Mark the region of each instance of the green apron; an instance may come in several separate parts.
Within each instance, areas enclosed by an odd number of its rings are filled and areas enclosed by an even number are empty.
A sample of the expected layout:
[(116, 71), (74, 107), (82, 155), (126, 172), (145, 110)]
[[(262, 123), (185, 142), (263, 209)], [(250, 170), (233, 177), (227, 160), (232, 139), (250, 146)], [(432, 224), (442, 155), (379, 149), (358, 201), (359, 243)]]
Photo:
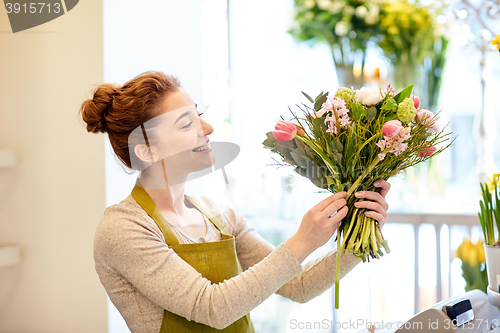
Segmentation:
[[(132, 191), (132, 196), (156, 223), (164, 235), (167, 245), (180, 257), (200, 273), (214, 284), (220, 283), (241, 273), (241, 267), (236, 253), (234, 237), (228, 233), (220, 220), (203, 207), (193, 198), (186, 196), (196, 208), (210, 219), (220, 232), (223, 240), (214, 242), (210, 242), (190, 244), (180, 244), (178, 240), (170, 226), (156, 208), (155, 204), (144, 189), (137, 184)], [(255, 331), (249, 313), (239, 319), (224, 329), (219, 330), (203, 324), (192, 321), (168, 311), (164, 310), (163, 318), (160, 333), (174, 332), (179, 333), (197, 332), (204, 333), (214, 332), (235, 333), (254, 333)]]

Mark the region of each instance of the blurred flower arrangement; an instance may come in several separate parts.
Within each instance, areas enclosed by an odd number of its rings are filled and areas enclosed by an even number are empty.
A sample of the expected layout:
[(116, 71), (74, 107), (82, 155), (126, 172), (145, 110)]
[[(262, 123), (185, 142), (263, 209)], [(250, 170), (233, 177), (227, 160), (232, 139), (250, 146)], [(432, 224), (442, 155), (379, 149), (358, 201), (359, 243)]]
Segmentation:
[(466, 283), (465, 291), (469, 291), (475, 289), (479, 289), (486, 293), (487, 292), (488, 280), (486, 265), (485, 253), (483, 244), (480, 240), (475, 244), (472, 243), (470, 239), (465, 239), (458, 248), (455, 255), (458, 258), (462, 261), (462, 275)]
[[(384, 52), (385, 56), (390, 60), (394, 67), (395, 88), (401, 88), (418, 80), (418, 66), (424, 63), (425, 58), (430, 58), (434, 67), (428, 72), (434, 75), (436, 70), (441, 71), (444, 65), (444, 55), (447, 45), (447, 41), (442, 34), (436, 19), (437, 14), (441, 11), (440, 2), (434, 2), (432, 7), (422, 5), (418, 2), (410, 3), (404, 0), (386, 1), (381, 8), (381, 34), (378, 44)], [(439, 82), (430, 82), (434, 90), (438, 90)], [(436, 101), (429, 101), (431, 107), (436, 105)]]
[[(327, 43), (331, 49), (334, 62), (337, 70), (343, 71), (347, 82), (340, 83), (348, 85), (353, 84), (363, 85), (362, 80), (368, 40), (380, 34), (380, 5), (383, 0), (295, 0), (295, 18), (296, 26), (289, 30), (289, 33), (299, 40), (310, 40)], [(359, 77), (360, 81), (354, 83), (353, 68), (355, 58), (354, 54), (358, 49), (362, 56)]]
[[(437, 104), (436, 98), (440, 83), (440, 74), (444, 66), (447, 41), (436, 19), (443, 6), (441, 1), (434, 1), (431, 6), (424, 6), (418, 1), (411, 3), (405, 0), (294, 0), (295, 8), (295, 24), (288, 32), (298, 40), (311, 40), (319, 42), (326, 42), (330, 46), (336, 68), (341, 70), (338, 74), (347, 76), (341, 84), (349, 86), (353, 84), (363, 86), (363, 75), (368, 41), (373, 40), (381, 49), (394, 66), (394, 83), (396, 88), (400, 89), (418, 81), (417, 71), (419, 66), (423, 64), (425, 58), (431, 59), (431, 65), (426, 72), (431, 76), (431, 80), (429, 89), (436, 97), (428, 96), (427, 104), (433, 107)], [(360, 51), (362, 55), (359, 66), (360, 76), (357, 81), (352, 72), (356, 51)]]
[(263, 143), (264, 147), (279, 155), (281, 159), (280, 165), (291, 165), (298, 174), (309, 179), (315, 186), (332, 192), (347, 191), (347, 204), (349, 211), (338, 227), (336, 239), (337, 243), (336, 296), (335, 305), (338, 309), (340, 253), (345, 252), (351, 253), (364, 261), (383, 256), (382, 247), (388, 254), (389, 248), (381, 233), (379, 226), (364, 209), (358, 209), (356, 204), (359, 200), (353, 194), (359, 190), (378, 191), (374, 184), (379, 179), (386, 180), (402, 171), (444, 151), (452, 142), (441, 147), (451, 133), (445, 133), (437, 123), (438, 117), (428, 110), (420, 108), (420, 99), (412, 93), (413, 86), (409, 86), (396, 94), (390, 84), (385, 91), (379, 88), (363, 88), (356, 90), (341, 88), (332, 94), (322, 92), (314, 99), (304, 93), (313, 107), (303, 104), (303, 108), (299, 106), (305, 117), (299, 117), (292, 112), (294, 123), (280, 120), (273, 131), (266, 133), (267, 138)]

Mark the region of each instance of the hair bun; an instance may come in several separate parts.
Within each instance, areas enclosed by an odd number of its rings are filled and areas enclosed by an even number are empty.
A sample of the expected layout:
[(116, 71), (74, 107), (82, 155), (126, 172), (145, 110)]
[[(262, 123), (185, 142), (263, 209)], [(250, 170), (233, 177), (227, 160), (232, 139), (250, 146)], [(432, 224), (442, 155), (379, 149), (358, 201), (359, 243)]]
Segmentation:
[(87, 125), (87, 132), (100, 133), (108, 132), (107, 117), (108, 113), (113, 109), (113, 102), (114, 98), (119, 92), (119, 86), (112, 84), (101, 84), (95, 91), (92, 99), (88, 99), (84, 101), (80, 109), (81, 116)]

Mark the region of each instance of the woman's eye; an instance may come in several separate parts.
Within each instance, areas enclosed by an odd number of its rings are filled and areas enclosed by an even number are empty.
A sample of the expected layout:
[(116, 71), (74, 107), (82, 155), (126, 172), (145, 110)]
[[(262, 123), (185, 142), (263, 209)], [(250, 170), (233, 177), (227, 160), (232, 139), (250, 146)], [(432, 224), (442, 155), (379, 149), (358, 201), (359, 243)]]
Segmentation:
[(200, 117), (205, 113), (203, 112), (198, 115)]
[(182, 129), (186, 129), (190, 127), (192, 123), (191, 121), (190, 123), (185, 126), (182, 127)]

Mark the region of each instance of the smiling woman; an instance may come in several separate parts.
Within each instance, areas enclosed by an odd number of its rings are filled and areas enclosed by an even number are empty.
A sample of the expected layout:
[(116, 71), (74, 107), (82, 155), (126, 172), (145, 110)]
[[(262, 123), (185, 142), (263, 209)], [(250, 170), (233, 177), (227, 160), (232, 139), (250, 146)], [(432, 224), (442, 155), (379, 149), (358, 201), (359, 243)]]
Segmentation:
[[(227, 206), (216, 203), (204, 196), (189, 196), (184, 194), (185, 183), (190, 174), (211, 167), (214, 163), (208, 137), (213, 131), (213, 127), (201, 118), (191, 97), (181, 88), (177, 79), (159, 72), (145, 72), (122, 86), (106, 84), (99, 86), (91, 99), (84, 101), (80, 111), (90, 133), (106, 132), (116, 154), (127, 167), (141, 172), (131, 195), (118, 204), (107, 208), (95, 234), (94, 255), (96, 270), (111, 300), (122, 315), (132, 332), (255, 332), (249, 312), (275, 293), (298, 302), (305, 302), (319, 295), (333, 285), (335, 279), (336, 251), (331, 251), (318, 260), (300, 265), (306, 257), (329, 240), (347, 211), (344, 191), (331, 195), (311, 208), (304, 216), (297, 232), (276, 248), (256, 233), (243, 216)], [(388, 183), (380, 181), (381, 192), (359, 192), (362, 208), (374, 211), (381, 226), (385, 223), (387, 204), (384, 199), (389, 189)], [(361, 261), (349, 254), (341, 254), (340, 277), (346, 274)]]

